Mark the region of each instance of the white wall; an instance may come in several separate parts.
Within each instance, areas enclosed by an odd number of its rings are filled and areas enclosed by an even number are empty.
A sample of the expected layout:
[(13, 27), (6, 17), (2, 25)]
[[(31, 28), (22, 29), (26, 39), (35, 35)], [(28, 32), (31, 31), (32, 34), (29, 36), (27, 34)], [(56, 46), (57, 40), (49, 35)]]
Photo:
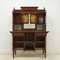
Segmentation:
[(9, 54), (13, 53), (12, 52), (12, 37), (9, 31), (13, 30), (12, 29), (12, 11), (14, 7), (16, 8), (20, 8), (22, 6), (38, 6), (40, 8), (44, 8), (45, 7), (47, 11), (46, 21), (47, 19), (46, 23), (47, 21), (47, 30), (50, 31), (47, 36), (47, 53), (50, 54), (60, 54), (60, 26), (59, 28), (60, 24), (60, 5), (59, 7), (60, 3), (60, 0), (0, 0), (0, 54), (6, 54), (4, 53)]

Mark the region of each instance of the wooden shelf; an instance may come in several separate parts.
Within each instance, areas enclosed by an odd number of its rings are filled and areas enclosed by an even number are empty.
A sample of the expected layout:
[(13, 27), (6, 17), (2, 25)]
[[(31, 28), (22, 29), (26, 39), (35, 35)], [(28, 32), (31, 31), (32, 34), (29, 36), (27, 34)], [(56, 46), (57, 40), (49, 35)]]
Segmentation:
[(24, 49), (27, 50), (34, 50), (34, 44), (32, 43), (27, 43), (26, 42), (25, 47)]

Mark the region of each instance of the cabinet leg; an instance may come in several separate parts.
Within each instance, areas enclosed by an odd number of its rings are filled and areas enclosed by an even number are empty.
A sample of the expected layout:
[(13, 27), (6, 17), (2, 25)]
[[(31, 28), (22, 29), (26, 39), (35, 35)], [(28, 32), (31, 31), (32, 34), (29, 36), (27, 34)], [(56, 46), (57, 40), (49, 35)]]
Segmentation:
[(25, 53), (25, 49), (24, 47), (24, 51)]
[(23, 51), (25, 52), (25, 45)]
[(13, 59), (14, 57), (14, 49), (13, 51)]
[(16, 54), (16, 48), (15, 50), (15, 56)]
[(46, 50), (43, 50), (43, 55), (45, 51)]
[(34, 51), (35, 53), (35, 48)]
[(45, 51), (45, 59), (46, 57), (46, 49)]

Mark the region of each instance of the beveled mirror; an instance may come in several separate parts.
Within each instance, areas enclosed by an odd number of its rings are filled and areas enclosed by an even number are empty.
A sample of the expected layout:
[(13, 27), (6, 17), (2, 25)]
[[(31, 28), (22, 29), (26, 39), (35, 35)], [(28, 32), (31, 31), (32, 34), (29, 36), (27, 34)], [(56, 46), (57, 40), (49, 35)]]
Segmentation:
[(29, 20), (29, 18), (28, 14), (22, 14), (21, 18), (23, 23), (26, 24), (28, 24)]
[(30, 23), (36, 24), (35, 23), (37, 22), (37, 15), (35, 14), (31, 14), (30, 19)]

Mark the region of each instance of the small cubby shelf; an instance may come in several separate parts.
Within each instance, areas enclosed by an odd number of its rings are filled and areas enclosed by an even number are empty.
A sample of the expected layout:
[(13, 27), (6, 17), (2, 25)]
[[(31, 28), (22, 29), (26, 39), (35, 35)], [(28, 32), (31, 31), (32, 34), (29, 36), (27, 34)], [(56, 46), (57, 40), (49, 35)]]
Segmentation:
[(17, 43), (16, 42), (15, 47), (20, 48), (24, 48), (24, 43)]
[(26, 43), (25, 46), (25, 50), (34, 50), (34, 43)]
[(14, 9), (12, 13), (13, 17), (12, 15), (13, 20), (12, 29), (14, 30), (10, 31), (12, 33), (13, 47), (13, 56), (13, 58), (15, 54), (14, 53), (16, 53), (17, 48), (18, 49), (21, 49), (25, 51), (26, 50), (32, 50), (36, 51), (34, 50), (39, 49), (40, 51), (40, 49), (44, 50), (45, 56), (46, 58), (46, 38), (48, 31), (46, 31), (46, 12), (45, 8), (43, 9), (38, 9), (38, 7), (21, 7), (21, 9), (17, 10), (19, 9)]

